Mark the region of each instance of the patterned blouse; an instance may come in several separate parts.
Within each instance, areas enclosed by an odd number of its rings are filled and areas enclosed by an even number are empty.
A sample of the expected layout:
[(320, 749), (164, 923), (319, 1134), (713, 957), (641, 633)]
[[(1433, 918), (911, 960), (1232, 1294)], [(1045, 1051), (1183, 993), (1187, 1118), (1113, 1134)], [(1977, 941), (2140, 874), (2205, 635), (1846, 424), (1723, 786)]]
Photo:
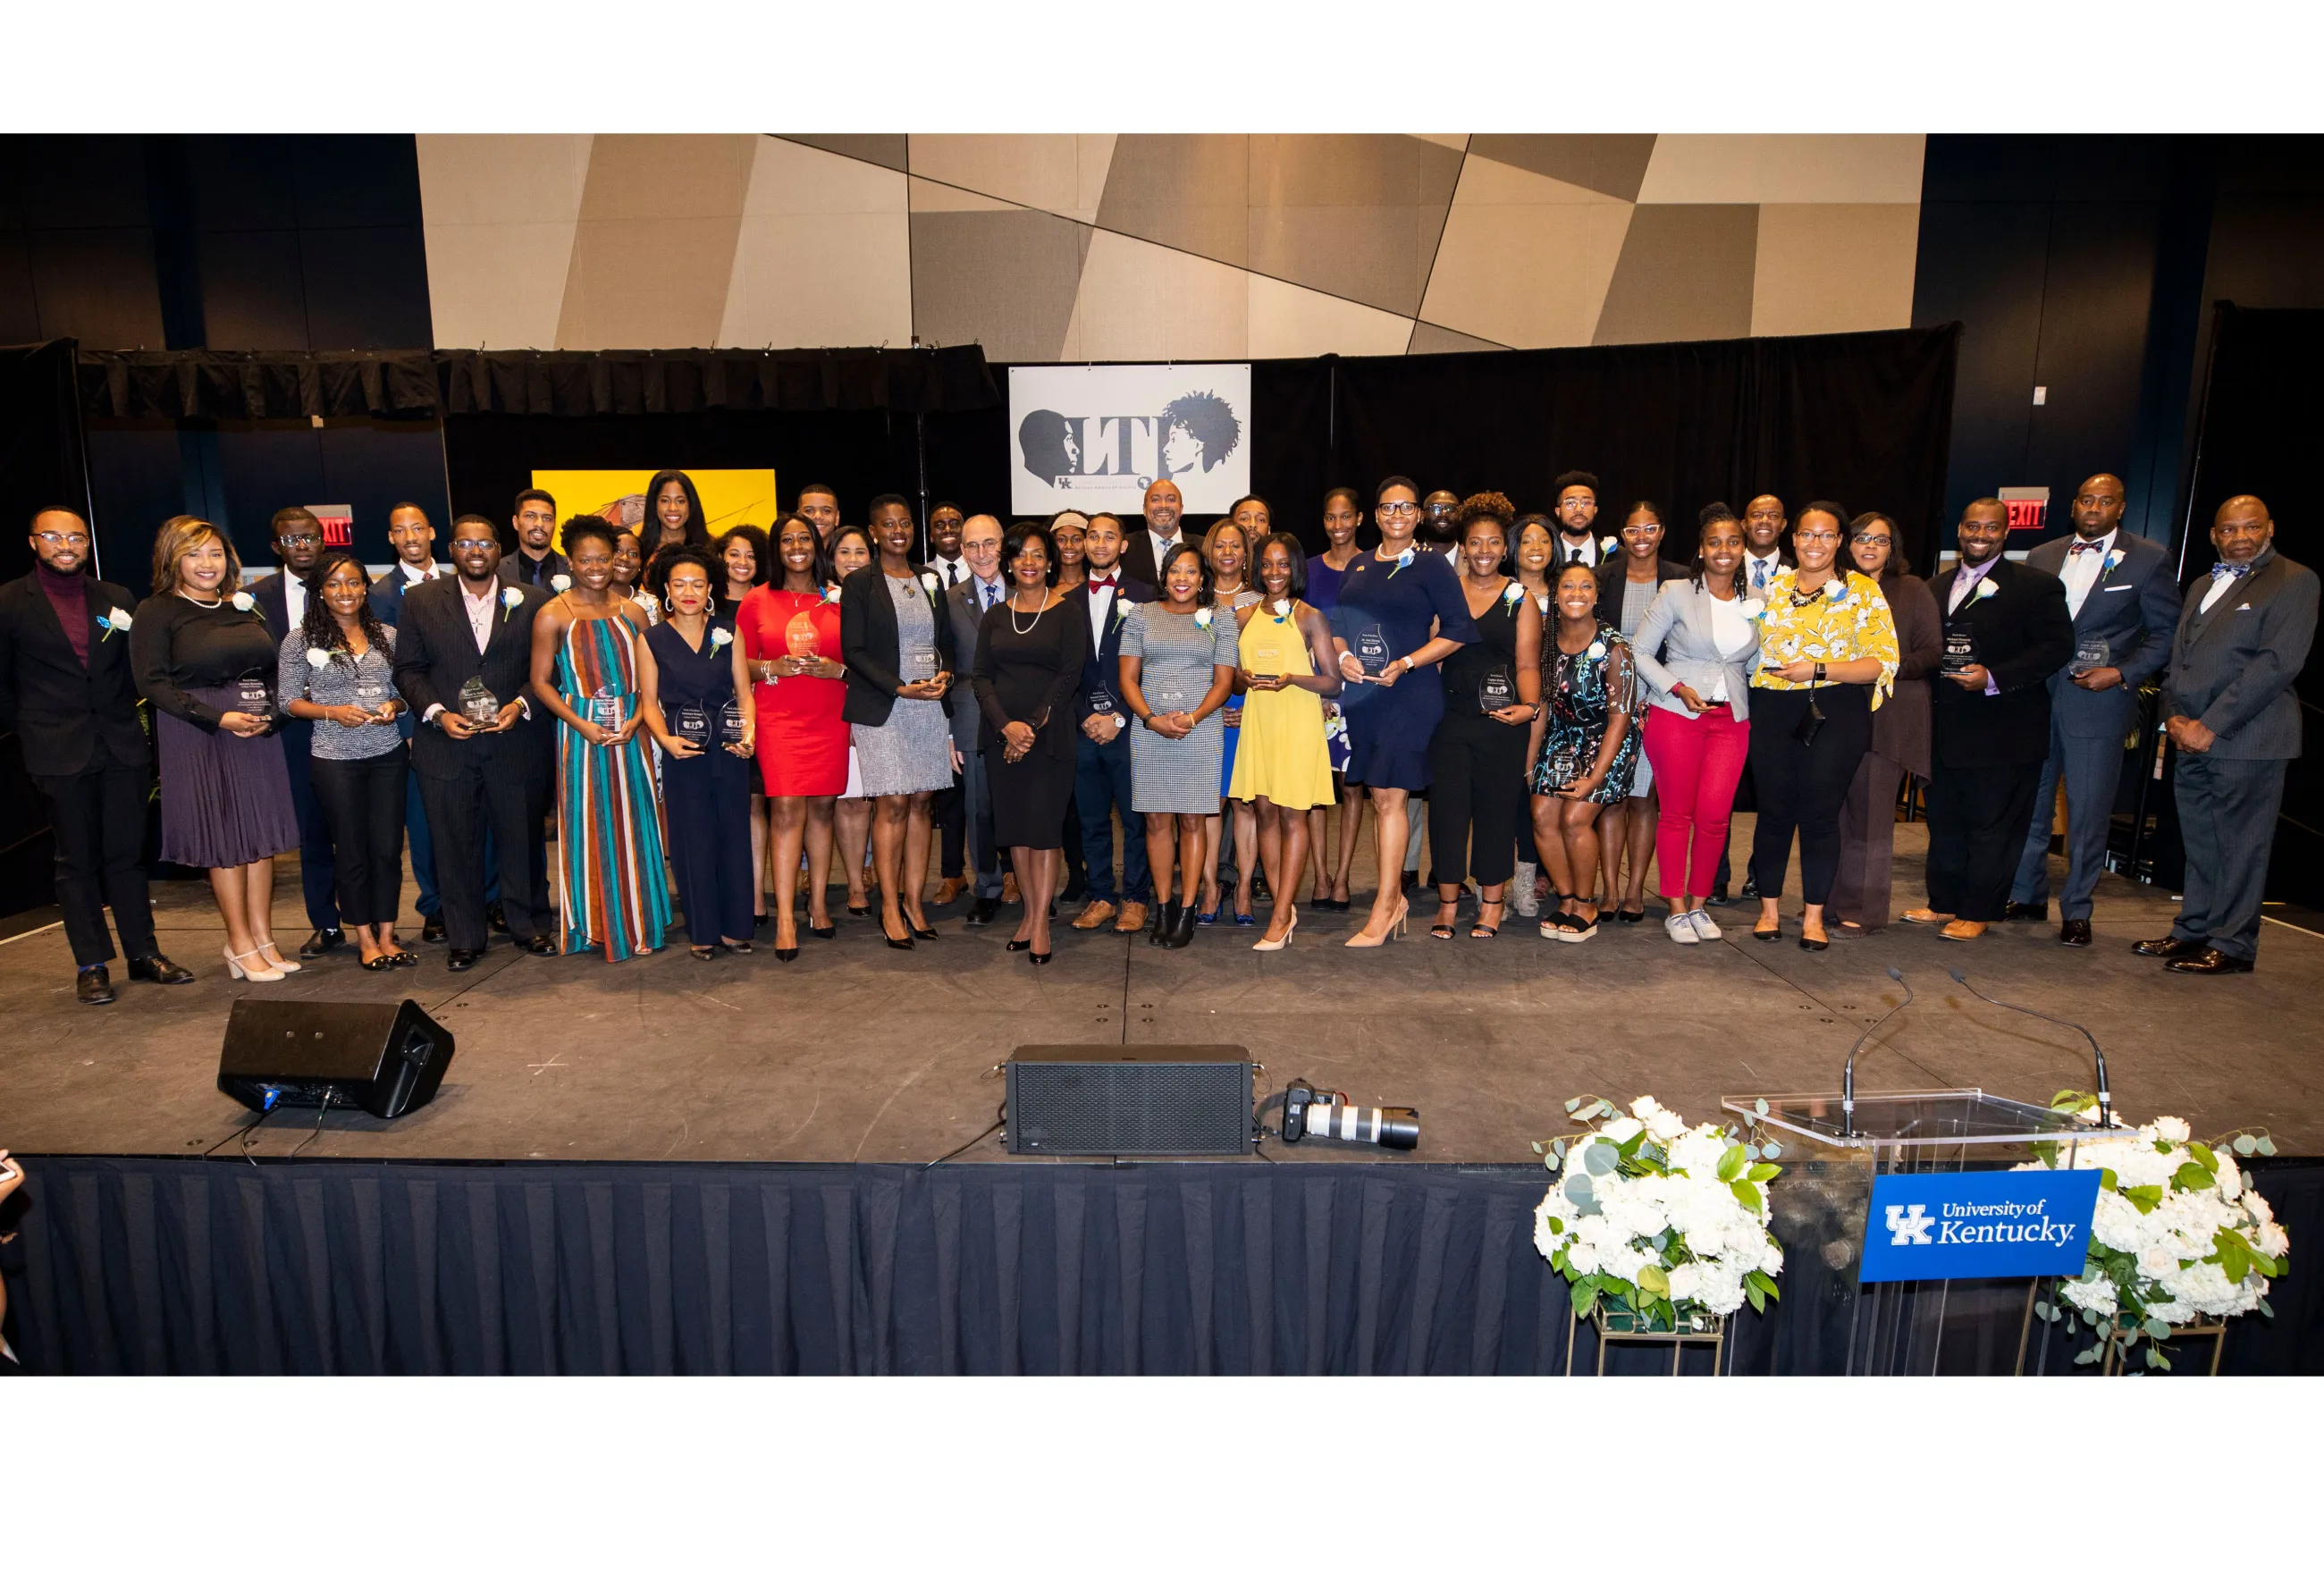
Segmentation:
[(1765, 594), (1765, 610), (1758, 617), (1761, 648), (1760, 664), (1750, 683), (1756, 688), (1785, 691), (1808, 690), (1813, 682), (1794, 682), (1771, 673), (1771, 669), (1794, 661), (1839, 662), (1868, 658), (1881, 661), (1881, 673), (1871, 684), (1871, 706), (1877, 710), (1891, 692), (1899, 663), (1899, 649), (1892, 612), (1876, 581), (1858, 571), (1847, 573), (1845, 594), (1835, 599), (1820, 591), (1803, 599), (1795, 591), (1797, 571), (1786, 567), (1771, 579)]

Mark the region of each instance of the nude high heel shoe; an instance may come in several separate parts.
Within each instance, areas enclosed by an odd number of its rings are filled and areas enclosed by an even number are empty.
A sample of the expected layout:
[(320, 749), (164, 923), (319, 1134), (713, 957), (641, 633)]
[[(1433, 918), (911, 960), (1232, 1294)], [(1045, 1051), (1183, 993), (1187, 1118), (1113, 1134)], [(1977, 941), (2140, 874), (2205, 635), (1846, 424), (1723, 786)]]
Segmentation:
[(1407, 899), (1399, 898), (1389, 925), (1379, 936), (1375, 937), (1360, 933), (1343, 943), (1347, 948), (1377, 948), (1391, 938), (1400, 938), (1404, 935), (1408, 906)]
[(1256, 952), (1277, 952), (1285, 949), (1294, 937), (1298, 919), (1297, 909), (1294, 906), (1284, 934), (1280, 939), (1262, 938), (1253, 943), (1251, 949)]
[(269, 966), (281, 975), (300, 971), (302, 963), (282, 958), (277, 953), (274, 943), (270, 941), (258, 943), (255, 953), (262, 957)]
[[(259, 951), (236, 955), (228, 946), (224, 952), (231, 979), (258, 982), (279, 981), (285, 977), (284, 973), (270, 965)], [(256, 962), (258, 965), (254, 969), (244, 965), (245, 959)]]

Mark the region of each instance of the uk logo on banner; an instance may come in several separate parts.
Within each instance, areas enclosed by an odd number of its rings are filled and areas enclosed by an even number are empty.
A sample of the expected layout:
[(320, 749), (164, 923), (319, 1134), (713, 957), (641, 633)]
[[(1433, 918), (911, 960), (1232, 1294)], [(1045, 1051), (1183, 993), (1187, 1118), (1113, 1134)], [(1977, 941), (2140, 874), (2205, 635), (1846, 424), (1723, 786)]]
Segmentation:
[(1895, 1174), (1875, 1176), (1859, 1279), (1867, 1283), (1948, 1278), (2001, 1278), (2080, 1275), (2084, 1268), (2100, 1173), (2095, 1170)]

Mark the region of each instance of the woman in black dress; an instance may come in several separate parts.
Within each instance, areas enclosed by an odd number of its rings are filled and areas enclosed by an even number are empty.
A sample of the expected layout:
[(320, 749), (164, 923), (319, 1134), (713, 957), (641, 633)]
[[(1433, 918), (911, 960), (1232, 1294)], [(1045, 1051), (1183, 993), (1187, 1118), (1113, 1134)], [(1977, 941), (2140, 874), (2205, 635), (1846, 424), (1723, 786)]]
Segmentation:
[(1053, 591), (1058, 567), (1052, 536), (1038, 524), (1028, 521), (1013, 526), (1004, 542), (1001, 560), (1011, 587), (1008, 599), (986, 611), (981, 627), (973, 685), (984, 719), (980, 739), (991, 790), (996, 844), (1008, 851), (1020, 886), (1024, 919), (1008, 950), (1025, 950), (1037, 966), (1051, 960), (1047, 906), (1056, 888), (1066, 808), (1073, 796), (1076, 767), (1075, 719), (1065, 707), (1078, 688), (1091, 641), (1088, 620), (1081, 606), (1062, 602)]
[(240, 566), (233, 546), (214, 525), (193, 516), (177, 516), (163, 524), (155, 542), (151, 596), (139, 605), (133, 622), (131, 646), (138, 686), (156, 710), (162, 860), (206, 870), (225, 924), (226, 963), (234, 979), (276, 982), (300, 965), (276, 953), (271, 925), (273, 858), (300, 843), (282, 746), (270, 737), (276, 725), (277, 649), (249, 594), (240, 591)]
[[(755, 762), (755, 707), (742, 664), (742, 649), (730, 614), (713, 614), (711, 557), (678, 543), (654, 559), (665, 620), (645, 632), (654, 688), (642, 704), (645, 726), (661, 750), (666, 829), (692, 957), (709, 962), (720, 946), (735, 954), (753, 952), (749, 817), (750, 772)], [(778, 960), (795, 960), (798, 950), (777, 948)]]

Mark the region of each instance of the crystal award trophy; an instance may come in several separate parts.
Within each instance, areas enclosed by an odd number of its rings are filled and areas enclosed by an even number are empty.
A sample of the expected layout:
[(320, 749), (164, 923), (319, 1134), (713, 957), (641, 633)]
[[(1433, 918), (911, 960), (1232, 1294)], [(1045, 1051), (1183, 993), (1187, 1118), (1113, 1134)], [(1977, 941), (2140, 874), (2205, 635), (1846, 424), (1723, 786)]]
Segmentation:
[(1305, 650), (1295, 626), (1270, 614), (1253, 620), (1245, 632), (1247, 672), (1256, 678), (1273, 679), (1298, 671), (1293, 665), (1305, 663)]
[(1563, 744), (1555, 749), (1547, 760), (1546, 784), (1542, 787), (1546, 792), (1554, 793), (1573, 783), (1580, 774), (1579, 749), (1571, 744)]
[(802, 611), (794, 615), (786, 625), (784, 633), (785, 648), (788, 655), (794, 658), (814, 658), (819, 656), (820, 629), (809, 612)]
[(934, 645), (925, 643), (906, 649), (904, 676), (907, 683), (919, 683), (934, 679), (938, 672), (938, 654)]
[(744, 719), (739, 701), (730, 699), (723, 704), (718, 713), (718, 741), (723, 745), (732, 746), (741, 744), (744, 738)]
[(1384, 671), (1391, 659), (1388, 645), (1380, 626), (1365, 626), (1353, 640), (1352, 653), (1367, 677), (1376, 676)]
[(470, 677), (460, 689), (458, 703), (460, 711), (468, 721), (479, 727), (488, 727), (495, 722), (502, 704), (478, 676)]
[(625, 719), (621, 697), (609, 688), (601, 688), (588, 699), (586, 718), (610, 733), (618, 733)]
[(1488, 670), (1480, 681), (1478, 694), (1480, 711), (1490, 714), (1517, 704), (1517, 692), (1514, 680), (1507, 670), (1496, 666)]
[(1958, 674), (1978, 663), (1974, 640), (1966, 628), (1957, 630), (1948, 629), (1943, 635), (1942, 647), (1941, 673)]
[(706, 750), (710, 744), (711, 732), (709, 713), (701, 703), (687, 703), (678, 707), (671, 727), (676, 737), (697, 750)]
[(273, 713), (272, 685), (267, 674), (259, 670), (239, 676), (235, 685), (235, 711), (254, 715), (263, 720), (271, 718)]
[(2094, 634), (2078, 640), (2071, 673), (2078, 676), (2087, 674), (2110, 666), (2110, 645), (2104, 637)]
[(1112, 691), (1107, 686), (1101, 686), (1086, 694), (1085, 704), (1087, 714), (1111, 718), (1120, 713), (1119, 704)]

